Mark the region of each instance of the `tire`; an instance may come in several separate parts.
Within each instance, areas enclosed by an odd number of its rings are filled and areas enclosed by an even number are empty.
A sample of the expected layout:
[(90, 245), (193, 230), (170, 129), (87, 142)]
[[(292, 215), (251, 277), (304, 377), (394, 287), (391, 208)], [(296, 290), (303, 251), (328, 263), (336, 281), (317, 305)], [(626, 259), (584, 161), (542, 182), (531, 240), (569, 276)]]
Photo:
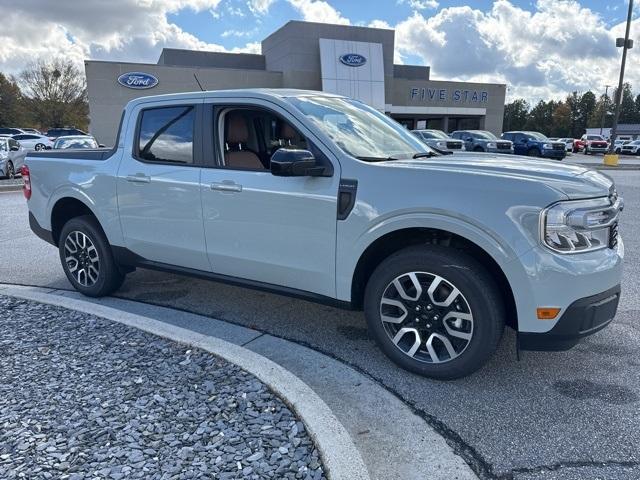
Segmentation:
[(533, 157), (540, 157), (541, 153), (539, 149), (535, 148), (531, 148), (527, 153), (528, 156)]
[(36, 151), (40, 151), (44, 149), (46, 145), (39, 143), (37, 144), (36, 144), (34, 148)]
[(111, 294), (121, 286), (125, 277), (114, 260), (111, 248), (105, 235), (94, 217), (86, 215), (73, 218), (64, 225), (61, 231), (59, 243), (59, 254), (63, 269), (68, 279), (75, 289), (86, 296), (99, 297)]
[(15, 171), (13, 163), (10, 161), (7, 162), (7, 167), (6, 178), (10, 179), (14, 179), (15, 177)]
[[(365, 291), (364, 308), (369, 330), (380, 348), (393, 362), (405, 369), (423, 376), (441, 380), (451, 380), (469, 375), (483, 366), (496, 350), (505, 327), (505, 317), (503, 301), (494, 280), (482, 266), (466, 253), (447, 247), (422, 245), (404, 249), (384, 260), (375, 270), (370, 278)], [(398, 284), (402, 287), (405, 296), (419, 299), (413, 302), (401, 296)], [(440, 339), (445, 336), (452, 350)], [(423, 293), (418, 296), (417, 282)], [(452, 299), (455, 289), (460, 293)], [(454, 314), (465, 314), (464, 319)], [(453, 314), (446, 323), (446, 317)], [(435, 289), (429, 294), (429, 288)], [(447, 307), (440, 305), (448, 303)]]
[(473, 150), (475, 152), (484, 152), (485, 150), (481, 147), (480, 146), (476, 146)]

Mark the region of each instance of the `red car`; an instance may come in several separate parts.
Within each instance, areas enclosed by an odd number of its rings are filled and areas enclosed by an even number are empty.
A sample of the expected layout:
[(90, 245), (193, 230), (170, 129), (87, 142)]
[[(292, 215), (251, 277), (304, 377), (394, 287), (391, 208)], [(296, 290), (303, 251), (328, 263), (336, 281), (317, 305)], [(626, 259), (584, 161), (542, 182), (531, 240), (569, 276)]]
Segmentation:
[(576, 153), (582, 150), (584, 154), (601, 153), (607, 153), (609, 144), (602, 136), (598, 135), (589, 134), (585, 134), (579, 139), (574, 140), (573, 152)]

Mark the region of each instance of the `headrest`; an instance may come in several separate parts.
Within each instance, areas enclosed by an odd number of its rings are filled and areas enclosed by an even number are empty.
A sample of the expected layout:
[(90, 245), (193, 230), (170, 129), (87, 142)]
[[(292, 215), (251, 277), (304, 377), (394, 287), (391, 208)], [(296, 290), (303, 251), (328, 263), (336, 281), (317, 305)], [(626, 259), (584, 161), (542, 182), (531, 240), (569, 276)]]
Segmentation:
[(292, 140), (296, 138), (296, 132), (290, 124), (286, 123), (282, 123), (280, 134), (280, 137), (285, 140)]
[(228, 120), (227, 136), (226, 141), (228, 143), (246, 143), (249, 139), (249, 133), (247, 124), (246, 120), (242, 115), (238, 114), (231, 114)]

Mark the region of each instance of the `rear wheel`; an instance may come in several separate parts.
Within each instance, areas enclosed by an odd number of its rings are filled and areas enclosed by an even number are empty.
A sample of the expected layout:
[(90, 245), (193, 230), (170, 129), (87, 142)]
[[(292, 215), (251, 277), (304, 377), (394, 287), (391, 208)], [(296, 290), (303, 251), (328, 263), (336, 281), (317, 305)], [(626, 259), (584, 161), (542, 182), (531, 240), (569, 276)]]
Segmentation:
[(69, 220), (62, 229), (59, 242), (59, 253), (62, 265), (67, 277), (75, 289), (87, 296), (96, 297), (108, 295), (118, 289), (122, 284), (125, 277), (116, 264), (108, 241), (97, 222), (92, 216), (81, 216)]
[(8, 161), (7, 164), (7, 168), (6, 177), (9, 179), (14, 179), (15, 177), (15, 171), (13, 163), (10, 161)]
[(364, 307), (369, 329), (380, 348), (393, 361), (402, 367), (418, 374), (442, 380), (454, 379), (471, 374), (483, 365), (495, 351), (504, 329), (505, 321), (502, 299), (493, 279), (482, 266), (464, 252), (440, 246), (418, 246), (405, 249), (384, 260), (373, 273), (366, 288)]
[(533, 148), (528, 151), (528, 156), (535, 157), (539, 157), (541, 154), (540, 150), (536, 148)]
[(34, 146), (36, 147), (34, 147), (36, 151), (40, 151), (44, 149), (45, 147), (45, 145), (41, 143), (39, 143)]
[(482, 147), (478, 146), (477, 146), (472, 150), (475, 152), (484, 152), (484, 149)]

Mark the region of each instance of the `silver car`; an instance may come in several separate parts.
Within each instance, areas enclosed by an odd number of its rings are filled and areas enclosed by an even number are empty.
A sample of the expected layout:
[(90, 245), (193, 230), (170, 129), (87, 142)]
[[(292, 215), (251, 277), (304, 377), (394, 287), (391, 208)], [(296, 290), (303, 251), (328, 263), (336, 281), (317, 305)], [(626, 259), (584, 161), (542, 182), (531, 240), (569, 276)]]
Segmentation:
[(72, 136), (61, 136), (57, 138), (53, 144), (53, 149), (73, 149), (98, 148), (99, 145), (93, 136), (87, 135), (76, 135)]
[(513, 144), (511, 141), (497, 138), (492, 132), (480, 130), (460, 130), (452, 133), (450, 137), (461, 140), (464, 142), (466, 150), (477, 152), (502, 153), (510, 154), (514, 153)]
[(415, 130), (411, 132), (429, 146), (439, 151), (444, 151), (465, 150), (463, 141), (449, 137), (446, 133), (440, 130), (432, 129), (425, 129), (421, 130)]
[(24, 161), (27, 152), (20, 144), (19, 142), (11, 138), (5, 137), (0, 137), (0, 178), (14, 178), (17, 172), (19, 173)]

